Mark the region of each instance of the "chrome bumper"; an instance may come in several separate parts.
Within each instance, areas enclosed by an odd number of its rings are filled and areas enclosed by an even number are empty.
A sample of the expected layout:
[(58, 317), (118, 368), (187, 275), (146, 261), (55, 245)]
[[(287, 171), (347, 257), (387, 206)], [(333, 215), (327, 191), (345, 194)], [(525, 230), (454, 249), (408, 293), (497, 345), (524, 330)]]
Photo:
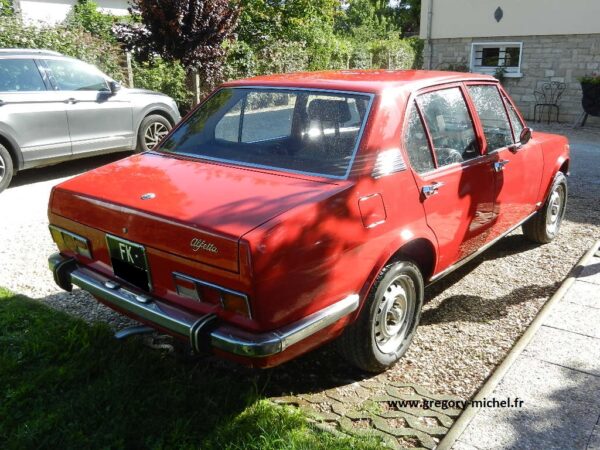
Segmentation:
[(199, 316), (181, 308), (164, 302), (128, 285), (126, 286), (112, 279), (81, 266), (76, 265), (74, 260), (55, 253), (49, 259), (49, 265), (59, 286), (70, 291), (73, 284), (101, 299), (105, 303), (166, 331), (188, 338), (193, 349), (197, 351), (210, 347), (241, 356), (252, 357), (264, 357), (282, 352), (290, 346), (308, 337), (339, 320), (357, 309), (359, 304), (359, 296), (355, 293), (294, 323), (273, 331), (262, 333), (252, 333), (226, 324), (218, 323), (214, 315)]

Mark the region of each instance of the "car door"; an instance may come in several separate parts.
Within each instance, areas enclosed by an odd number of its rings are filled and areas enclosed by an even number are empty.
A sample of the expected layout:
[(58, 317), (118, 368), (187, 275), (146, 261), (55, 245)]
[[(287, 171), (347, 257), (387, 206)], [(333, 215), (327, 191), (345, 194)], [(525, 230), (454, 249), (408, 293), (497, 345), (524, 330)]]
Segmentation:
[(520, 133), (524, 125), (512, 104), (495, 83), (469, 83), (467, 89), (477, 113), (485, 139), (488, 154), (497, 156), (495, 167), (496, 186), (494, 214), (496, 218), (490, 238), (494, 239), (505, 233), (528, 217), (535, 210), (542, 173), (543, 157), (540, 145), (533, 140), (521, 146), (517, 144)]
[(441, 271), (480, 248), (486, 242), (493, 221), (494, 187), (495, 178), (491, 156), (481, 154), (475, 127), (465, 96), (464, 88), (460, 83), (420, 93), (409, 106), (407, 132), (405, 143), (416, 182), (419, 187), (428, 226), (432, 229), (437, 239), (439, 254), (436, 271)]
[(108, 151), (124, 150), (133, 148), (134, 133), (133, 129), (132, 106), (124, 95), (114, 94), (110, 91), (106, 77), (94, 67), (77, 60), (48, 58), (45, 62), (51, 74), (51, 79), (56, 89), (60, 91), (68, 105), (67, 111), (73, 155), (77, 155)]
[(66, 106), (61, 95), (48, 89), (49, 85), (44, 79), (45, 75), (40, 69), (33, 58), (0, 58), (0, 133), (11, 138), (15, 141), (22, 153), (25, 167), (56, 160), (70, 158), (71, 148), (66, 110)]

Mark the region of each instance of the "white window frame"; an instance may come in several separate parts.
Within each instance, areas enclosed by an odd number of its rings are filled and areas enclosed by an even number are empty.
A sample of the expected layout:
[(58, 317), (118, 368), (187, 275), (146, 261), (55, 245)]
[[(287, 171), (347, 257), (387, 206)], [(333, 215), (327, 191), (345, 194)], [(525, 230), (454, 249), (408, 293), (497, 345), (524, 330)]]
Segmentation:
[(470, 68), (472, 72), (494, 75), (497, 69), (503, 66), (486, 66), (476, 65), (476, 51), (483, 48), (499, 48), (501, 54), (505, 51), (507, 47), (519, 47), (519, 63), (518, 67), (505, 67), (506, 71), (503, 76), (510, 78), (519, 78), (523, 76), (521, 69), (523, 51), (523, 42), (475, 42), (471, 44), (471, 49)]

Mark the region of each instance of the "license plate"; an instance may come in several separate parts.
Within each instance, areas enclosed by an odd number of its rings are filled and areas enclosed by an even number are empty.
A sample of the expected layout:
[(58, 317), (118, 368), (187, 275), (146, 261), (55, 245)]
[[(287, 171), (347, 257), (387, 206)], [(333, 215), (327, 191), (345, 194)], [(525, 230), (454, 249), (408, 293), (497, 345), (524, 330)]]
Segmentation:
[(144, 246), (110, 235), (106, 235), (106, 239), (113, 270), (115, 275), (147, 291), (150, 289), (150, 280), (147, 260)]

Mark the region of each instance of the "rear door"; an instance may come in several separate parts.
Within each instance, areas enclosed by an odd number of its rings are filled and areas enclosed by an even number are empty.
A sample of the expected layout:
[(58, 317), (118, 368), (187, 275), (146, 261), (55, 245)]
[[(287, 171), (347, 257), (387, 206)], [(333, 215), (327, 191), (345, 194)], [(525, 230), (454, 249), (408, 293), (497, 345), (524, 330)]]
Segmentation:
[(462, 85), (457, 84), (435, 89), (419, 94), (409, 107), (405, 143), (415, 178), (419, 187), (428, 225), (434, 232), (438, 242), (439, 256), (436, 271), (440, 271), (472, 253), (484, 244), (488, 237), (493, 220), (494, 190), (495, 177), (491, 157), (480, 153), (480, 146)]
[(534, 211), (541, 179), (543, 160), (540, 146), (532, 140), (523, 146), (517, 145), (520, 133), (524, 125), (513, 106), (495, 84), (472, 83), (466, 86), (478, 115), (486, 142), (488, 154), (496, 157), (495, 166), (495, 222), (489, 239), (493, 239), (503, 234), (522, 221)]
[(89, 153), (129, 149), (133, 148), (134, 136), (131, 105), (124, 95), (111, 94), (106, 77), (94, 67), (77, 60), (65, 59), (52, 59), (48, 58), (45, 62), (51, 74), (51, 79), (56, 89), (59, 90), (67, 103), (67, 111), (73, 154), (78, 155)]
[(68, 158), (71, 154), (71, 150), (66, 109), (63, 96), (59, 93), (48, 90), (49, 86), (44, 78), (44, 72), (39, 70), (38, 65), (33, 58), (0, 58), (0, 132), (14, 139), (22, 153), (26, 166), (40, 160), (47, 162)]

